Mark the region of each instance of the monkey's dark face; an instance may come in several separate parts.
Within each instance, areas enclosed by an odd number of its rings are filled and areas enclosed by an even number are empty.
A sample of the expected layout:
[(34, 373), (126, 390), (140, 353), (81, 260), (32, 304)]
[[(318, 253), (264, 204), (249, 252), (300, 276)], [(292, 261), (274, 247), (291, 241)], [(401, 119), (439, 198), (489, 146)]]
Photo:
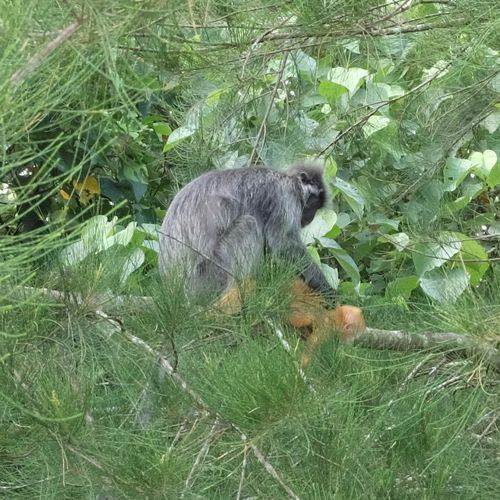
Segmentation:
[(318, 190), (318, 194), (311, 194), (308, 199), (304, 208), (302, 215), (301, 222), (301, 226), (303, 227), (309, 224), (313, 220), (317, 210), (325, 206), (325, 194), (324, 189)]
[(324, 207), (326, 202), (326, 191), (321, 169), (311, 167), (305, 167), (301, 169), (297, 169), (298, 175), (303, 186), (304, 198), (304, 206), (301, 221), (301, 226), (303, 227), (309, 224), (313, 219), (318, 209)]

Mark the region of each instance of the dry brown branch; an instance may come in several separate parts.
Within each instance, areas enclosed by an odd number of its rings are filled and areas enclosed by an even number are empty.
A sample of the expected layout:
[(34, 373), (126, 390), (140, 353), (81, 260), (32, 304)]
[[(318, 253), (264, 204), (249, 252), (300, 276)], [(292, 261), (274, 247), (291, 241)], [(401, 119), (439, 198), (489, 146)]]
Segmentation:
[(181, 498), (185, 498), (186, 493), (191, 489), (194, 479), (197, 470), (204, 461), (208, 453), (211, 444), (214, 439), (216, 432), (216, 430), (219, 425), (219, 419), (217, 415), (213, 420), (213, 423), (208, 435), (203, 444), (196, 458), (185, 482), (185, 486), (184, 490), (181, 495)]
[(23, 81), (36, 70), (51, 53), (55, 51), (58, 47), (72, 36), (82, 24), (83, 18), (78, 18), (78, 19), (65, 28), (50, 42), (43, 48), (34, 54), (23, 67), (18, 70), (11, 76), (10, 81), (11, 87), (14, 87), (19, 83)]
[(477, 339), (470, 335), (447, 332), (436, 332), (412, 333), (400, 330), (384, 330), (371, 328), (367, 328), (366, 333), (360, 338), (354, 341), (356, 345), (373, 349), (404, 351), (404, 352), (415, 351), (434, 350), (442, 352), (453, 352), (465, 356), (475, 355), (480, 357), (491, 367), (500, 372), (500, 353), (494, 346), (487, 342)]

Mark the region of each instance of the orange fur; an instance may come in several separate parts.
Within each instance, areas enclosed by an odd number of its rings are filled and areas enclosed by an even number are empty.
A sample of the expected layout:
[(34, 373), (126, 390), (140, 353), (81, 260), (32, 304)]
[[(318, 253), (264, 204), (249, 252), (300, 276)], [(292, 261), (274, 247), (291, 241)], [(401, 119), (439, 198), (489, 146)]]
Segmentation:
[(364, 333), (366, 327), (362, 311), (357, 307), (349, 305), (338, 306), (333, 310), (328, 310), (324, 306), (321, 296), (310, 288), (303, 280), (297, 280), (293, 283), (292, 290), (293, 300), (291, 306), (291, 311), (288, 318), (291, 325), (302, 330), (307, 329), (305, 346), (302, 357), (303, 368), (309, 364), (314, 353), (321, 343), (330, 336), (335, 335), (345, 342), (351, 342)]
[[(308, 286), (303, 280), (297, 279), (292, 285), (292, 298), (288, 320), (291, 325), (301, 331), (306, 340), (301, 363), (304, 368), (309, 364), (314, 353), (321, 343), (330, 336), (335, 335), (345, 342), (351, 342), (364, 333), (366, 327), (362, 312), (358, 307), (347, 305), (338, 306), (333, 310), (326, 309), (322, 297)], [(241, 309), (244, 295), (253, 292), (255, 288), (255, 282), (251, 280), (246, 280), (238, 287), (233, 287), (216, 302), (215, 307), (228, 314), (237, 314)]]

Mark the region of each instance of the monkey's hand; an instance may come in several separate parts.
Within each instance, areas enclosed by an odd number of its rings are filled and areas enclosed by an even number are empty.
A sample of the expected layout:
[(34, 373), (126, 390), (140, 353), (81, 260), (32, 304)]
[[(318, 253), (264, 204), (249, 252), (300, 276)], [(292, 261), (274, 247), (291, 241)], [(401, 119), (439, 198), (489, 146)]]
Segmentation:
[(255, 290), (256, 284), (254, 280), (244, 280), (238, 285), (231, 288), (221, 297), (217, 300), (213, 306), (214, 310), (230, 315), (238, 314), (241, 310), (245, 296), (247, 296)]

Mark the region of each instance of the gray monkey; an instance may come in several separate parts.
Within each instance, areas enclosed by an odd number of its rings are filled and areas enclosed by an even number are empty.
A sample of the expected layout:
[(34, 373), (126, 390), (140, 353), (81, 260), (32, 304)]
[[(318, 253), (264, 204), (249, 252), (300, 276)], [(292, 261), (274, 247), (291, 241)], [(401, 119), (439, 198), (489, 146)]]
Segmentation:
[(302, 276), (308, 285), (326, 295), (332, 294), (333, 290), (319, 268), (312, 260), (300, 237), (300, 229), (312, 221), (317, 210), (325, 205), (326, 191), (321, 169), (313, 166), (296, 166), (284, 171), (278, 171), (262, 167), (249, 167), (237, 169), (213, 171), (202, 175), (189, 183), (174, 197), (160, 230), (159, 247), (159, 265), (162, 272), (182, 266), (186, 274), (188, 291), (195, 293), (221, 294), (237, 281), (252, 274), (256, 267), (265, 255), (276, 257), (303, 267)]

